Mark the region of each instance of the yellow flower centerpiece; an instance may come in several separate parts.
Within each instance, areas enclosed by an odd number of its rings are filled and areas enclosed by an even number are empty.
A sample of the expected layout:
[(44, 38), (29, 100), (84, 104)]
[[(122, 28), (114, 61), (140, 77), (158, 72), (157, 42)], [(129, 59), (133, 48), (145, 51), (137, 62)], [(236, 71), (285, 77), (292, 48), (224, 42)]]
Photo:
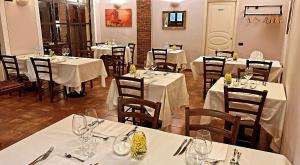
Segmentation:
[(176, 45), (173, 45), (172, 48), (173, 51), (176, 51), (177, 47), (176, 49)]
[(232, 76), (231, 73), (226, 73), (224, 77), (224, 83), (228, 85), (231, 84), (232, 80)]
[(130, 72), (129, 70), (131, 76), (132, 74), (134, 76), (136, 72), (136, 68), (134, 64), (131, 64), (130, 67)]
[(233, 55), (233, 59), (235, 62), (238, 58), (238, 53), (236, 52), (235, 51)]
[(131, 152), (131, 157), (134, 159), (138, 160), (142, 160), (144, 158), (147, 151), (147, 144), (146, 137), (144, 133), (140, 131), (136, 131), (138, 132), (135, 132), (132, 139)]

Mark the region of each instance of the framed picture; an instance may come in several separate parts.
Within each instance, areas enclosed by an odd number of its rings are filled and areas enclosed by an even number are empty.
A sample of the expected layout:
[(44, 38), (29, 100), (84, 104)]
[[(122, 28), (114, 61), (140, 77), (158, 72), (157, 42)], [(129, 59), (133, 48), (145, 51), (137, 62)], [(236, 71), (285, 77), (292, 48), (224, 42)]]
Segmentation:
[(132, 27), (132, 9), (105, 9), (105, 18), (106, 26), (109, 27)]
[(292, 21), (293, 12), (295, 0), (291, 0), (290, 5), (288, 17), (286, 30), (286, 34), (289, 34), (290, 29)]

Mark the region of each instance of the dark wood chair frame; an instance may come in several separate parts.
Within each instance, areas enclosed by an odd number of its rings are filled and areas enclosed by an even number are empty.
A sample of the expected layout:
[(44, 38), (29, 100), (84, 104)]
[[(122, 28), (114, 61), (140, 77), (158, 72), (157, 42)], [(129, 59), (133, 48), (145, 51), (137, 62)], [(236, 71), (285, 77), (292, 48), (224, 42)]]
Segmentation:
[[(272, 67), (272, 63), (273, 63), (272, 61), (268, 62), (269, 61), (257, 61), (247, 60), (246, 63), (246, 67), (248, 68), (250, 67), (257, 71), (266, 72), (267, 72), (267, 80), (268, 80), (270, 72)], [(261, 76), (261, 73), (257, 72), (259, 73), (254, 73), (253, 77), (254, 75), (254, 77), (257, 76)]]
[[(118, 122), (126, 123), (126, 118), (133, 118), (135, 121), (139, 121), (133, 124), (143, 126), (147, 127), (149, 122), (151, 123), (151, 128), (155, 129), (159, 129), (159, 118), (161, 106), (161, 103), (157, 102), (157, 103), (150, 101), (145, 100), (136, 98), (127, 98), (119, 97), (118, 100)], [(147, 112), (145, 107), (148, 107), (154, 109), (154, 115), (153, 117), (147, 113), (145, 112)], [(126, 107), (132, 107), (130, 106), (135, 106), (137, 111), (134, 111), (130, 112), (126, 111)]]
[[(254, 68), (253, 71), (253, 77), (252, 75), (251, 80), (261, 81), (266, 82), (268, 81), (269, 73), (268, 71), (264, 70), (259, 70)], [(237, 75), (238, 77), (236, 78), (240, 79), (242, 77), (242, 73), (246, 72), (245, 71), (245, 69), (238, 68), (238, 72), (237, 70), (238, 75)]]
[[(94, 58), (94, 51), (92, 50), (80, 50), (80, 57), (87, 58)], [(90, 80), (90, 87), (93, 88), (93, 80)], [(85, 86), (85, 83), (82, 84)]]
[(162, 62), (167, 63), (167, 53), (168, 55), (167, 49), (156, 49), (152, 48), (153, 62), (157, 63), (158, 62)]
[[(234, 51), (220, 51), (217, 50), (216, 49), (215, 54), (217, 57), (219, 53), (229, 54), (231, 58), (233, 57), (234, 53)], [(219, 57), (220, 57), (220, 56), (219, 55)]]
[[(214, 84), (219, 78), (223, 76), (224, 69), (226, 60), (223, 58), (207, 57), (203, 57), (203, 72), (204, 70), (203, 76), (203, 80), (204, 82), (203, 87), (204, 85), (203, 94), (203, 98), (205, 98), (208, 91)], [(209, 87), (207, 90), (207, 85), (209, 85)]]
[(158, 62), (157, 61), (156, 66), (157, 66), (155, 70), (157, 71), (172, 72), (174, 73), (177, 72), (177, 64), (170, 63)]
[[(119, 96), (126, 97), (137, 98), (144, 99), (144, 80), (143, 78), (141, 79), (131, 77), (121, 76), (116, 76), (115, 78), (118, 90)], [(139, 91), (139, 95), (135, 95), (123, 92), (123, 89), (128, 89), (132, 90)], [(123, 84), (120, 82), (125, 81), (131, 82), (130, 81), (134, 83), (135, 84), (140, 84), (137, 86), (132, 86), (128, 84)]]
[(63, 88), (63, 90), (57, 90), (57, 92), (55, 92), (55, 87), (60, 85), (58, 84), (56, 84), (53, 80), (51, 62), (50, 64), (50, 59), (46, 59), (34, 58), (31, 57), (30, 59), (34, 69), (37, 81), (37, 85), (38, 89), (39, 100), (42, 101), (42, 95), (45, 89), (44, 86), (46, 83), (43, 83), (44, 80), (40, 79), (40, 74), (48, 74), (49, 76), (48, 86), (50, 94), (50, 101), (53, 102), (54, 100), (54, 96), (62, 92), (64, 92), (64, 99), (67, 96), (66, 87)]
[[(252, 126), (245, 123), (246, 121), (241, 120), (239, 134), (238, 139), (238, 143), (250, 145), (251, 148), (256, 148), (257, 146), (260, 134), (260, 129), (261, 127), (259, 123), (264, 106), (266, 98), (268, 91), (264, 90), (265, 91), (259, 91), (247, 89), (237, 88), (229, 88), (228, 86), (224, 86), (224, 93), (225, 107), (225, 111), (226, 113), (235, 112), (250, 114), (256, 116), (255, 120)], [(258, 101), (254, 101), (246, 99), (238, 98), (229, 96), (230, 93), (239, 94), (239, 93), (243, 95), (246, 94), (250, 94), (261, 99)], [(250, 110), (244, 109), (239, 109), (229, 106), (232, 104), (230, 103), (235, 103), (245, 105), (245, 104), (250, 105), (258, 106), (258, 107), (257, 111)], [(250, 137), (245, 135), (245, 128), (249, 128), (253, 130), (251, 135)]]
[[(217, 134), (223, 136), (225, 141), (229, 139), (229, 144), (235, 145), (237, 140), (238, 133), (240, 124), (240, 117), (238, 116), (233, 116), (227, 113), (219, 111), (214, 110), (200, 109), (189, 109), (189, 107), (185, 107), (185, 134), (186, 136), (190, 136), (190, 132), (191, 130), (196, 131), (202, 129), (204, 129)], [(190, 117), (194, 117), (197, 116), (205, 116), (217, 118), (222, 120), (226, 122), (225, 123), (224, 128), (226, 124), (228, 125), (230, 129), (224, 129), (216, 127), (210, 125), (192, 124), (190, 122)]]
[(182, 50), (183, 49), (183, 45), (175, 44), (169, 44), (169, 48), (171, 48), (175, 45), (177, 50)]
[(109, 64), (113, 66), (113, 74), (116, 75), (116, 74), (119, 75), (119, 76), (124, 74), (125, 72), (125, 55), (126, 47), (124, 46), (115, 46), (117, 47), (112, 47), (112, 58), (111, 56), (112, 60), (111, 59), (112, 63), (113, 64)]
[[(22, 91), (24, 87), (25, 86), (21, 77), (20, 74), (18, 63), (16, 57), (17, 56), (1, 55), (0, 54), (0, 59), (2, 62), (4, 68), (6, 79), (6, 81), (1, 82), (2, 85), (0, 85), (0, 95), (9, 93), (11, 95), (12, 92), (17, 91), (19, 92), (19, 98), (22, 94)], [(13, 77), (16, 79), (14, 79), (11, 77), (9, 71), (11, 70), (16, 73), (16, 77)]]

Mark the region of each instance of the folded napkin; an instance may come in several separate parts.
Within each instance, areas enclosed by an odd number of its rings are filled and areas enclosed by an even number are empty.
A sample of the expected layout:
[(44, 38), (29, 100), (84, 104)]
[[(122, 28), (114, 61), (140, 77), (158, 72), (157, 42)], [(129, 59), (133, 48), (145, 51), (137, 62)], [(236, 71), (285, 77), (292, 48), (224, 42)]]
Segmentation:
[(80, 165), (80, 163), (78, 163), (67, 158), (58, 156), (54, 155), (56, 156), (54, 156), (42, 163), (41, 161), (41, 164), (46, 165)]
[(103, 136), (118, 136), (122, 134), (126, 134), (128, 132), (135, 127), (133, 125), (129, 125), (120, 123), (116, 123), (105, 120), (105, 121), (95, 128), (94, 131), (95, 134), (99, 134)]
[(217, 143), (213, 143), (212, 151), (211, 152), (208, 156), (208, 159), (214, 160), (225, 161), (226, 159), (227, 154), (228, 150), (228, 145), (226, 144)]

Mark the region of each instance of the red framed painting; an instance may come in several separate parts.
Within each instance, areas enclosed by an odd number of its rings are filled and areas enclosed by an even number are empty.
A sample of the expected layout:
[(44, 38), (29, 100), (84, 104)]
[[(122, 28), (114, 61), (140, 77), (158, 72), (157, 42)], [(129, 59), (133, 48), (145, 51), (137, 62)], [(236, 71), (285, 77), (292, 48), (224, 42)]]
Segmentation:
[(105, 18), (106, 26), (109, 27), (132, 27), (132, 9), (105, 9)]

